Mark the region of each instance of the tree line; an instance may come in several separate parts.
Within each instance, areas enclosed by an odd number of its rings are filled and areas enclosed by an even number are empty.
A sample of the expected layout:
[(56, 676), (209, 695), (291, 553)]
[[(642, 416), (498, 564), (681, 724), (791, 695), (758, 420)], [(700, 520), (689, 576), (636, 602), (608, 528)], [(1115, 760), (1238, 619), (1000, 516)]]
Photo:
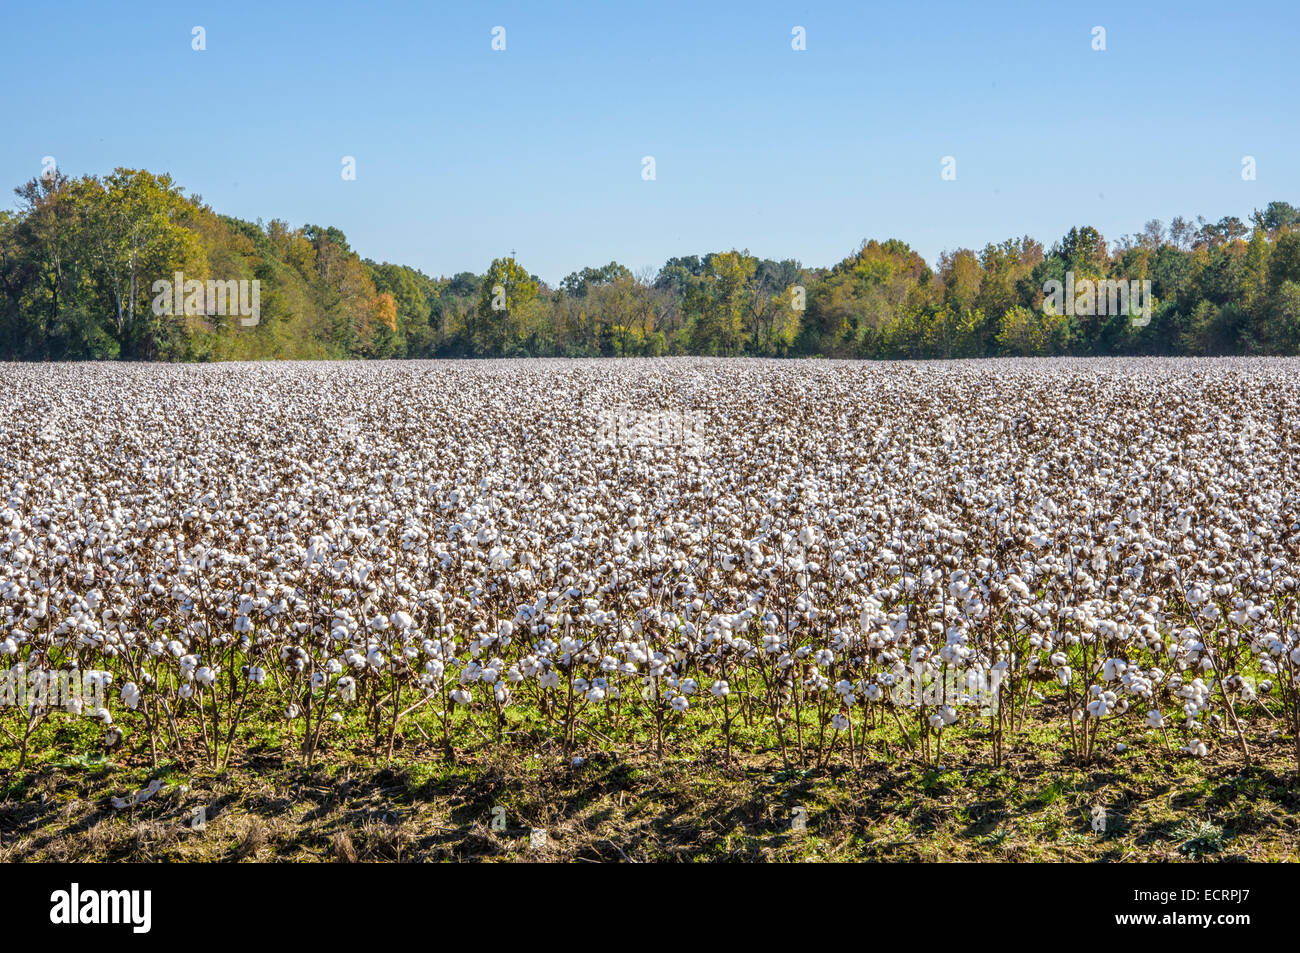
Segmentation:
[[(717, 355), (936, 358), (1024, 355), (1176, 354), (1300, 354), (1300, 209), (1279, 200), (1254, 213), (1249, 224), (1235, 217), (1148, 222), (1141, 233), (1109, 242), (1092, 226), (1075, 227), (1049, 247), (1028, 236), (942, 254), (933, 268), (902, 240), (869, 241), (829, 268), (763, 259), (737, 249), (671, 258), (656, 272), (635, 273), (617, 262), (573, 272), (553, 289), (509, 256), (494, 260), (485, 273), (433, 278), (414, 268), (361, 258), (336, 227), (251, 222), (219, 214), (165, 175), (119, 168), (110, 175), (70, 178), (54, 169), (16, 189), (17, 207), (0, 213), (0, 360), (122, 359), (184, 361), (280, 358), (369, 358)], [(187, 279), (260, 282), (260, 312), (254, 327), (230, 315), (158, 313), (153, 288), (180, 271)], [(1045, 303), (1045, 285), (1068, 277), (1072, 288), (1091, 281), (1150, 282), (1150, 321), (1135, 321), (1132, 313), (1097, 314)]]

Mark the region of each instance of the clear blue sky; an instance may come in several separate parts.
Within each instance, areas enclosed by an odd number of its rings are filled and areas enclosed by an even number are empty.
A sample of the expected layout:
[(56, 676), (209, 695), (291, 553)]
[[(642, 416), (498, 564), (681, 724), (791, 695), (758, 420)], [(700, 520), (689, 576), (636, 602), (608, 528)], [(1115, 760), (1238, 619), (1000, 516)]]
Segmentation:
[[(362, 256), (412, 265), (432, 275), (485, 270), (491, 259), (514, 248), (522, 264), (552, 284), (579, 267), (617, 260), (634, 269), (659, 267), (669, 256), (735, 248), (812, 265), (834, 264), (865, 238), (902, 238), (933, 263), (939, 252), (1029, 233), (1050, 245), (1074, 224), (1095, 224), (1109, 239), (1138, 230), (1148, 218), (1245, 216), (1275, 198), (1300, 204), (1300, 145), (1296, 69), (1300, 6), (1293, 0), (1223, 2), (795, 2), (389, 3), (86, 3), (10, 7), (2, 14), (7, 103), (0, 143), (0, 180), (7, 189), (38, 174), (47, 154), (68, 174), (105, 173), (120, 165), (167, 172), (222, 213), (339, 227)], [(955, 156), (957, 181), (940, 179), (941, 157)], [(1242, 156), (1256, 157), (1257, 180), (1241, 180)], [(791, 50), (791, 29), (806, 27), (807, 51)], [(506, 27), (506, 51), (491, 50), (491, 29)], [(1091, 29), (1106, 28), (1106, 52), (1091, 50)], [(356, 156), (357, 180), (340, 177), (344, 155)], [(190, 49), (195, 24), (206, 28), (206, 51)], [(644, 155), (656, 157), (656, 181), (640, 177)]]

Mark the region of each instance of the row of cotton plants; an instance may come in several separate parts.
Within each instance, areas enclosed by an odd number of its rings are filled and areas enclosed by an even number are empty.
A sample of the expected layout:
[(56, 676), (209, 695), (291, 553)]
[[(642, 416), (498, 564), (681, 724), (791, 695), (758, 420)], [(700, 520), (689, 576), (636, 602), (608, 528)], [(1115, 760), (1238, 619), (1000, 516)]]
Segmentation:
[(220, 765), (268, 723), (307, 761), (331, 745), (363, 743), (381, 759), (408, 742), (452, 753), (462, 746), (558, 744), (653, 751), (764, 746), (787, 764), (863, 763), (884, 751), (933, 762), (953, 750), (997, 764), (1024, 731), (1053, 730), (1079, 762), (1137, 746), (1198, 758), (1218, 747), (1247, 764), (1262, 746), (1300, 753), (1300, 615), (1297, 611), (1299, 363), (1280, 360), (1029, 361), (881, 364), (684, 359), (656, 361), (4, 366), (0, 386), (0, 740), (23, 764), (60, 721), (99, 726), (105, 748)]

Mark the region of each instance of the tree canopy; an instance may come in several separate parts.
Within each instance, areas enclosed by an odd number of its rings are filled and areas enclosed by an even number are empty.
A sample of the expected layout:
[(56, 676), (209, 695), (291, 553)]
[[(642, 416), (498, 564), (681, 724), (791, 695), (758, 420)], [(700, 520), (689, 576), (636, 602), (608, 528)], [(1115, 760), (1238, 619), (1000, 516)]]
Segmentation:
[[(655, 273), (636, 274), (618, 262), (576, 270), (551, 289), (512, 257), (496, 259), (482, 275), (465, 272), (435, 278), (407, 266), (362, 259), (337, 227), (240, 220), (219, 214), (164, 175), (119, 168), (107, 176), (72, 179), (56, 171), (18, 187), (16, 208), (0, 212), (0, 358), (27, 360), (99, 359), (193, 360), (474, 356), (616, 356), (686, 354), (911, 358), (1031, 355), (1300, 353), (1300, 208), (1283, 201), (1271, 202), (1244, 223), (1240, 218), (1151, 220), (1138, 234), (1108, 241), (1094, 226), (1078, 225), (1049, 246), (1028, 236), (944, 252), (933, 268), (901, 239), (871, 240), (829, 267), (806, 267), (796, 260), (761, 259), (737, 248), (672, 257)], [(186, 279), (260, 282), (260, 316), (253, 327), (223, 313), (158, 313), (150, 288), (180, 272)], [(1051, 306), (1044, 289), (1069, 282), (1151, 282), (1151, 321), (1135, 322), (1130, 313), (1076, 313)]]

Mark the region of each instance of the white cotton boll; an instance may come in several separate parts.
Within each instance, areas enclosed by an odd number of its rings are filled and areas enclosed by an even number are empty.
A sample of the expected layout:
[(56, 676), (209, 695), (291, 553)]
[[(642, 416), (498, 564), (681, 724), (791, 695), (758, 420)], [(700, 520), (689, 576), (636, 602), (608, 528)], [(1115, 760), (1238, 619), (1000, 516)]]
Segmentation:
[(213, 686), (216, 681), (219, 669), (216, 667), (202, 666), (195, 671), (195, 680), (201, 685), (209, 687)]
[(452, 701), (461, 706), (469, 706), (472, 701), (472, 696), (469, 691), (462, 689), (455, 689), (450, 695)]
[(716, 680), (710, 688), (711, 693), (716, 697), (722, 698), (730, 695), (730, 688), (727, 680)]
[(832, 727), (837, 731), (844, 731), (848, 730), (850, 724), (848, 718), (841, 713), (835, 713), (832, 718)]
[(1088, 711), (1095, 717), (1103, 717), (1116, 707), (1117, 697), (1114, 692), (1100, 690), (1100, 686), (1093, 686), (1093, 691), (1096, 697), (1088, 703)]
[(1115, 658), (1111, 658), (1104, 663), (1103, 670), (1103, 680), (1108, 682), (1117, 680), (1125, 673), (1128, 667), (1128, 663), (1123, 660)]
[(351, 676), (343, 676), (336, 682), (336, 690), (341, 700), (346, 703), (351, 703), (355, 701), (356, 695), (356, 679)]
[(127, 682), (122, 687), (120, 695), (122, 703), (128, 708), (137, 711), (140, 700), (140, 693), (137, 685), (133, 682)]
[(397, 611), (391, 615), (390, 620), (393, 626), (402, 632), (411, 629), (415, 624), (412, 616), (408, 613), (404, 611)]
[(675, 695), (670, 704), (673, 709), (678, 712), (685, 712), (689, 706), (689, 703), (686, 697), (681, 695)]
[(1147, 712), (1145, 720), (1147, 726), (1154, 729), (1163, 727), (1164, 723), (1164, 718), (1161, 712), (1156, 709), (1152, 709)]

